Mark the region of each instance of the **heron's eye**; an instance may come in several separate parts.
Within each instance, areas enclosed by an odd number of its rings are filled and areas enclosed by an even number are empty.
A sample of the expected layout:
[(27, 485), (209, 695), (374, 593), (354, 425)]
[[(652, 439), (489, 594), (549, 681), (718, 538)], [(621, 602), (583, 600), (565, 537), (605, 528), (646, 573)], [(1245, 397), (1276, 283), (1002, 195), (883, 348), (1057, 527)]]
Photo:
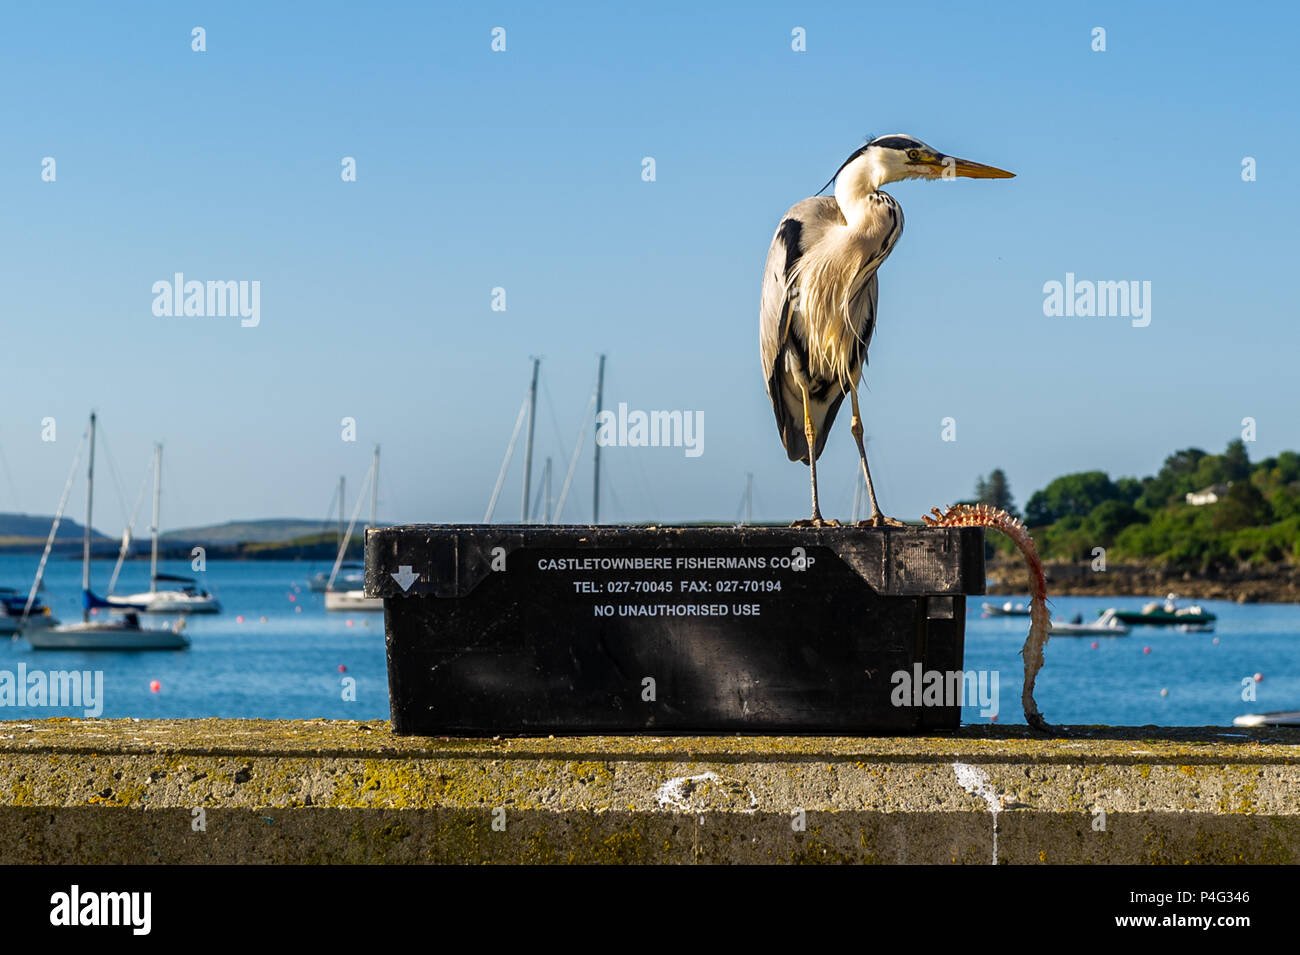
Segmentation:
[(907, 152), (908, 159), (914, 161), (919, 158), (919, 151), (915, 149), (912, 149)]

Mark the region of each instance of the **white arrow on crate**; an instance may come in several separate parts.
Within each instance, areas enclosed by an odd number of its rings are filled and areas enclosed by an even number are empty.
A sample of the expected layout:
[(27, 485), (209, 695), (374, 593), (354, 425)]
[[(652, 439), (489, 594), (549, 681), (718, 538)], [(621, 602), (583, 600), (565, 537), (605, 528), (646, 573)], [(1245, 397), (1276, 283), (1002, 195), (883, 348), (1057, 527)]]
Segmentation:
[(418, 579), (419, 575), (413, 572), (411, 565), (400, 565), (398, 572), (390, 573), (390, 575), (401, 587), (404, 592), (408, 591), (414, 582)]

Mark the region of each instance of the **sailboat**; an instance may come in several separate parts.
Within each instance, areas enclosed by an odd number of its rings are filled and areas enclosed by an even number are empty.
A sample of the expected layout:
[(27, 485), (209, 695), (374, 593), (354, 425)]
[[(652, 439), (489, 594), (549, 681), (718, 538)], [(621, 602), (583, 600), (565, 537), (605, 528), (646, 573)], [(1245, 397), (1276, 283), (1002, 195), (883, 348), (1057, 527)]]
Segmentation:
[[(334, 585), (346, 588), (361, 588), (364, 583), (364, 565), (358, 562), (346, 562), (341, 565), (338, 573), (334, 577)], [(323, 593), (329, 590), (331, 586), (331, 573), (322, 571), (315, 574), (309, 579), (308, 585), (311, 592)]]
[[(83, 543), (83, 609), (82, 622), (35, 629), (20, 623), (20, 630), (35, 649), (98, 650), (128, 650), (183, 649), (190, 645), (181, 632), (183, 623), (170, 628), (144, 628), (135, 611), (129, 611), (120, 619), (93, 621), (89, 618), (92, 607), (107, 605), (91, 591), (91, 555), (96, 415), (92, 411), (88, 430), (89, 460), (87, 475), (87, 504)], [(39, 588), (51, 547), (67, 500), (67, 496), (75, 471), (74, 459), (74, 474), (70, 474), (24, 613), (26, 619)]]
[[(154, 494), (151, 539), (150, 588), (148, 592), (124, 596), (107, 595), (99, 605), (117, 612), (141, 612), (179, 614), (221, 612), (220, 602), (205, 590), (200, 589), (192, 578), (158, 573), (158, 566), (162, 444), (156, 444), (154, 455)], [(179, 589), (158, 589), (158, 582), (178, 583), (182, 585)]]
[[(26, 607), (26, 598), (12, 588), (0, 587), (0, 635), (12, 635), (18, 633), (23, 622), (31, 629), (50, 627), (59, 623), (48, 608), (38, 598), (31, 604), (30, 608)], [(24, 622), (24, 609), (28, 611)]]
[[(357, 505), (347, 529), (341, 540), (339, 551), (325, 590), (325, 610), (330, 611), (383, 611), (383, 602), (381, 598), (367, 597), (360, 586), (349, 589), (335, 589), (344, 556), (354, 528), (361, 501), (359, 495)], [(378, 475), (380, 448), (376, 445), (372, 464), (368, 477), (371, 493), (371, 510), (369, 527), (376, 526), (377, 513)]]
[[(332, 568), (330, 572), (318, 572), (309, 579), (308, 586), (311, 592), (322, 593), (334, 587), (341, 589), (360, 589), (364, 583), (364, 565), (356, 562), (344, 562), (337, 568)], [(346, 482), (345, 476), (340, 476), (337, 498), (338, 504), (338, 542), (342, 542), (344, 538), (344, 509)]]

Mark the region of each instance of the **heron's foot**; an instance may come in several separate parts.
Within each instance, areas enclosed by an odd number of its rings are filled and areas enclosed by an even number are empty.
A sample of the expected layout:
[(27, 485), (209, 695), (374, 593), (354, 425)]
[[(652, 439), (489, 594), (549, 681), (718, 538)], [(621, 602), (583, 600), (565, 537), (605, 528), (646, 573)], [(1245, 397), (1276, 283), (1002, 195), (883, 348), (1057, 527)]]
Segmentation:
[(790, 526), (795, 528), (814, 527), (818, 528), (823, 527), (837, 527), (842, 526), (838, 520), (830, 519), (826, 519), (819, 516), (813, 518), (794, 521)]
[(905, 527), (905, 522), (895, 519), (887, 517), (879, 513), (875, 513), (871, 518), (858, 522), (857, 527)]

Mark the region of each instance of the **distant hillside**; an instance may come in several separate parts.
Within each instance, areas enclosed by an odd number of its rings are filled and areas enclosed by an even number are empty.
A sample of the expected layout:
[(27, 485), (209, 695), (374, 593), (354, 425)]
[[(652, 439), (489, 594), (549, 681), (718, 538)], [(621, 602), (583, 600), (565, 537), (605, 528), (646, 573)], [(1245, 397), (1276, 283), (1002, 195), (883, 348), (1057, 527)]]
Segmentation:
[[(0, 539), (39, 539), (42, 543), (47, 539), (53, 519), (53, 515), (34, 515), (7, 513), (0, 513)], [(82, 540), (85, 527), (66, 515), (61, 522), (56, 539), (61, 542), (67, 540)], [(101, 532), (95, 531), (94, 538), (107, 538)]]
[(322, 520), (290, 519), (267, 519), (248, 521), (232, 521), (215, 525), (164, 531), (161, 541), (174, 546), (183, 543), (205, 544), (278, 543), (321, 534), (323, 525)]
[[(165, 554), (185, 556), (194, 545), (203, 545), (213, 552), (241, 555), (247, 550), (275, 553), (282, 548), (286, 555), (296, 556), (328, 551), (331, 555), (336, 547), (337, 533), (332, 524), (327, 529), (320, 520), (288, 519), (269, 519), (248, 521), (232, 521), (221, 524), (165, 531), (161, 542)], [(53, 516), (0, 513), (0, 549), (22, 551), (41, 550), (48, 537)], [(80, 545), (84, 526), (66, 515), (59, 527), (55, 547), (61, 552)], [(149, 551), (148, 521), (137, 521), (131, 550), (137, 554)], [(119, 541), (95, 530), (96, 554), (102, 553), (105, 543)]]

